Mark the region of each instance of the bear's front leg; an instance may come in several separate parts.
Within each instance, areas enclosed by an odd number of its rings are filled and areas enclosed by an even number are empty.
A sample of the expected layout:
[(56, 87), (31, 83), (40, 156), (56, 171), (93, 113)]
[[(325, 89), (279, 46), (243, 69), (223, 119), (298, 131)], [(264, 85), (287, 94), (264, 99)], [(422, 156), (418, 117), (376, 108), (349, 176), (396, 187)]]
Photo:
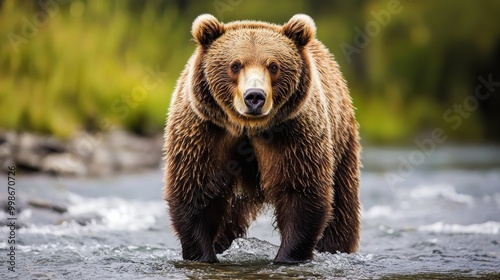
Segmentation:
[[(225, 145), (219, 145), (224, 136), (221, 131), (207, 123), (199, 122), (193, 123), (185, 122), (173, 123), (167, 127), (167, 136), (165, 178), (166, 183), (164, 195), (168, 205), (173, 228), (181, 242), (183, 259), (193, 261), (212, 263), (218, 262), (213, 246), (216, 237), (222, 228), (228, 209), (227, 193), (232, 179), (224, 168), (227, 161), (225, 157)], [(196, 120), (194, 117), (186, 120)]]
[(300, 191), (289, 188), (285, 188), (275, 201), (276, 214), (277, 224), (281, 234), (281, 245), (277, 254), (274, 260), (274, 264), (292, 264), (305, 262), (313, 259), (313, 251), (324, 229), (331, 211), (330, 205), (326, 202), (332, 194), (326, 193), (321, 195), (305, 190)]
[(221, 225), (224, 210), (226, 202), (224, 198), (219, 197), (203, 201), (204, 198), (197, 197), (198, 201), (193, 203), (185, 202), (179, 203), (169, 200), (171, 220), (174, 228), (181, 242), (183, 259), (193, 261), (211, 263), (218, 262), (213, 246), (215, 238), (219, 231)]

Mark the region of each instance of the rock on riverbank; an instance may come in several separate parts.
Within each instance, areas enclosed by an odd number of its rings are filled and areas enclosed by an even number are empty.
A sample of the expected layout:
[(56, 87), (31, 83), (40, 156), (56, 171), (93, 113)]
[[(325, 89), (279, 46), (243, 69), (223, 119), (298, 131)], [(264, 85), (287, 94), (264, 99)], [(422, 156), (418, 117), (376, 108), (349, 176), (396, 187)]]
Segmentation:
[[(137, 171), (143, 169), (158, 167), (161, 161), (163, 140), (161, 134), (154, 137), (142, 137), (120, 130), (116, 129), (105, 133), (90, 134), (83, 132), (79, 133), (69, 140), (61, 140), (51, 136), (47, 136), (24, 132), (0, 131), (0, 168), (9, 165), (15, 165), (19, 168), (58, 175), (72, 175), (83, 176), (90, 175), (99, 176), (126, 171)], [(0, 170), (7, 170), (5, 167)]]

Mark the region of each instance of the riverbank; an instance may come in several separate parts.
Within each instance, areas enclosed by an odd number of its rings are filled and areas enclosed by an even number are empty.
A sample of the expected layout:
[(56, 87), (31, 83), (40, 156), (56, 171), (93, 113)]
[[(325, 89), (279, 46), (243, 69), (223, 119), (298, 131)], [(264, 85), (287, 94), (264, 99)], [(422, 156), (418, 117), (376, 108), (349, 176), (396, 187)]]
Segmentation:
[(113, 129), (104, 133), (100, 132), (92, 134), (84, 132), (77, 133), (74, 137), (64, 140), (49, 136), (25, 132), (0, 131), (0, 166), (2, 171), (6, 171), (8, 165), (15, 165), (20, 171), (68, 176), (101, 176), (124, 172), (134, 172), (158, 167), (161, 161), (163, 140), (162, 134), (149, 137), (138, 136), (119, 129)]

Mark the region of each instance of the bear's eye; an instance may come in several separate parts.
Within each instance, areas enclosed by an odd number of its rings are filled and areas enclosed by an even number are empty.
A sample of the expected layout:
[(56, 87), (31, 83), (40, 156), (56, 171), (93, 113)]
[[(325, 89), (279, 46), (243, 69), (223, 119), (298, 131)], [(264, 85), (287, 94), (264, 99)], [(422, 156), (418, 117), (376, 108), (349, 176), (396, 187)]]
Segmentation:
[(237, 73), (241, 70), (242, 66), (240, 62), (233, 62), (230, 67), (230, 68), (233, 73)]
[(268, 71), (269, 69), (270, 73), (275, 74), (277, 74), (279, 69), (279, 67), (277, 63), (274, 62), (272, 63), (268, 66)]

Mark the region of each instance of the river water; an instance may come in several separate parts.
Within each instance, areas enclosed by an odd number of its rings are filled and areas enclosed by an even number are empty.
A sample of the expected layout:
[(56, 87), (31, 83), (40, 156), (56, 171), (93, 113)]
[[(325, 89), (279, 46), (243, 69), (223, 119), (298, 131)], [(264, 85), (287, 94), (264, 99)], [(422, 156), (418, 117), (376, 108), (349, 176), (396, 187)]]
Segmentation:
[[(360, 250), (355, 254), (316, 253), (314, 261), (296, 266), (280, 266), (270, 264), (279, 246), (279, 233), (273, 229), (272, 209), (265, 211), (251, 227), (248, 238), (235, 240), (230, 248), (218, 256), (221, 263), (209, 265), (182, 261), (179, 243), (170, 228), (166, 207), (162, 199), (162, 175), (160, 169), (136, 174), (128, 174), (105, 178), (57, 178), (44, 175), (17, 175), (16, 201), (23, 209), (17, 216), (17, 222), (21, 227), (15, 232), (16, 246), (15, 272), (8, 271), (9, 236), (10, 230), (4, 225), (0, 230), (0, 279), (163, 279), (325, 279), (338, 278), (361, 279), (434, 279), (469, 278), (500, 279), (500, 147), (444, 147), (421, 159), (411, 149), (367, 148), (363, 153), (361, 192), (363, 222)], [(67, 213), (60, 214), (55, 211), (30, 207), (25, 203), (33, 199), (46, 201), (67, 207)], [(0, 178), (0, 199), (6, 200), (7, 178), (3, 174)], [(0, 214), (1, 224), (5, 224), (8, 216), (4, 209)]]

